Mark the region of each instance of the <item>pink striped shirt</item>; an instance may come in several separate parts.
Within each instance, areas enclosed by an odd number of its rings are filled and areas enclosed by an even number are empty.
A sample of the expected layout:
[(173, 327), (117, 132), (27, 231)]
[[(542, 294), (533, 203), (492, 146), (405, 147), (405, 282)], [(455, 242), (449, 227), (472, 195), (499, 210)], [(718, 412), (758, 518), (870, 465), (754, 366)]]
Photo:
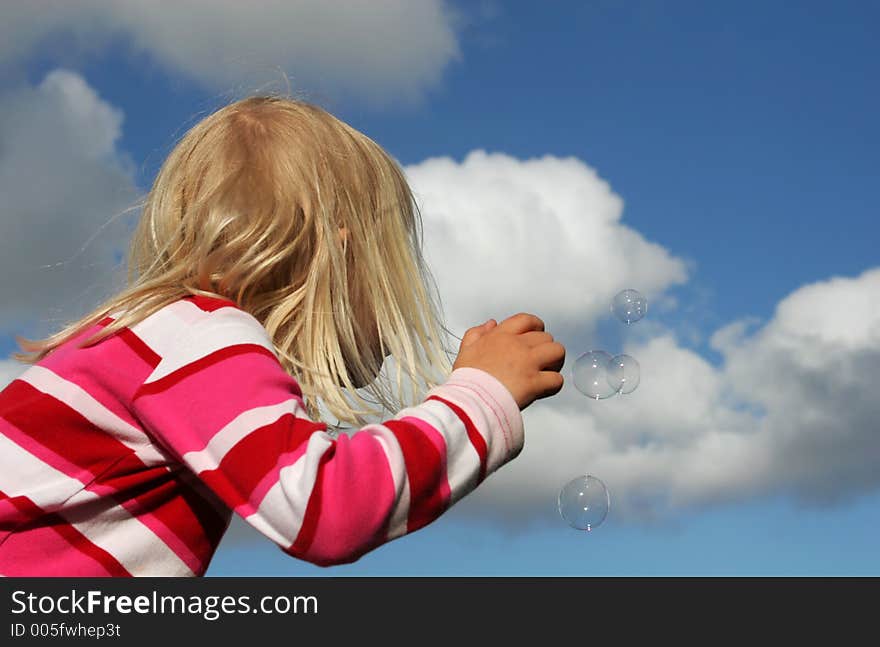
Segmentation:
[(90, 348), (75, 348), (76, 343), (113, 320), (109, 317), (58, 348), (0, 391), (0, 574), (7, 576), (203, 576), (234, 511), (292, 556), (323, 566), (352, 562), (379, 545), (425, 526), (522, 450), (523, 418), (510, 392), (490, 374), (473, 368), (457, 369), (419, 404), (380, 424), (370, 424), (350, 435), (330, 436), (326, 424), (307, 418), (299, 385), (281, 366), (267, 332), (255, 318), (227, 300), (190, 296), (166, 306), (139, 323)]

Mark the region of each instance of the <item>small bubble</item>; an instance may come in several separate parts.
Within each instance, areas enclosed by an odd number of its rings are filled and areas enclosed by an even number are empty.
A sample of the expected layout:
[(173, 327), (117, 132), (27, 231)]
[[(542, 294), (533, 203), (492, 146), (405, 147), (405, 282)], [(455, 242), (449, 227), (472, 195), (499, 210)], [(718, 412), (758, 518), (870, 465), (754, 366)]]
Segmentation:
[(623, 394), (632, 393), (638, 386), (640, 382), (640, 364), (632, 357), (625, 354), (615, 356), (609, 363), (608, 374), (608, 379), (612, 388), (616, 388), (616, 392)]
[(643, 318), (647, 311), (647, 300), (641, 293), (633, 289), (625, 289), (617, 294), (613, 299), (611, 305), (611, 311), (622, 321), (627, 324), (633, 323)]

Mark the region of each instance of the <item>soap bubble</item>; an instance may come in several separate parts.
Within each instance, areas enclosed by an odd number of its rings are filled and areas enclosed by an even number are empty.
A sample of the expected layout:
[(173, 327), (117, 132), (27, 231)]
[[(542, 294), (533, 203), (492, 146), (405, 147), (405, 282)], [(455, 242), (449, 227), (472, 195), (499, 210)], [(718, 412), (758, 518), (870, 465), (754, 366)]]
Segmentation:
[(588, 475), (583, 475), (572, 480), (561, 489), (558, 499), (558, 509), (561, 516), (569, 525), (576, 529), (590, 531), (598, 526), (604, 521), (610, 506), (610, 497), (604, 483), (598, 478)]
[(614, 314), (622, 321), (627, 324), (635, 322), (643, 318), (647, 311), (647, 300), (641, 293), (633, 289), (625, 289), (617, 294), (612, 300), (611, 309)]
[(596, 400), (609, 398), (617, 393), (618, 389), (622, 386), (622, 381), (615, 384), (609, 379), (609, 365), (612, 361), (612, 356), (607, 352), (600, 350), (591, 350), (578, 357), (574, 363), (572, 370), (572, 377), (574, 385), (580, 392), (589, 397)]
[(621, 394), (626, 394), (631, 393), (638, 387), (640, 380), (640, 367), (638, 362), (632, 357), (625, 354), (615, 356), (609, 363), (608, 370), (608, 379), (611, 387)]

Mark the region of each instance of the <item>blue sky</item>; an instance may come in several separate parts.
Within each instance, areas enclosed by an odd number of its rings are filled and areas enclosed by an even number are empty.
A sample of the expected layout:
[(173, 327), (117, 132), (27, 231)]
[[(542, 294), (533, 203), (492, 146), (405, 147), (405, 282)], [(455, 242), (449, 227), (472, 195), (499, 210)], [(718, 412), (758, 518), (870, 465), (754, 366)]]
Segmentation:
[[(880, 349), (869, 321), (880, 321), (873, 285), (858, 278), (878, 266), (877, 181), (880, 162), (878, 7), (874, 2), (675, 2), (454, 3), (462, 19), (452, 30), (460, 55), (441, 63), (435, 80), (413, 82), (419, 98), (415, 103), (390, 91), (383, 102), (361, 95), (341, 77), (320, 87), (321, 70), (302, 70), (295, 59), (278, 61), (293, 79), (320, 79), (300, 87), (332, 112), (379, 142), (413, 173), (427, 195), (443, 194), (422, 162), (430, 158), (450, 158), (466, 172), (465, 158), (476, 149), (522, 161), (545, 156), (576, 158), (597, 173), (624, 202), (620, 222), (688, 267), (683, 282), (665, 265), (666, 278), (655, 288), (659, 301), (675, 297), (675, 304), (649, 311), (648, 322), (630, 338), (586, 308), (584, 337), (571, 332), (567, 365), (593, 340), (645, 348), (644, 358), (659, 357), (650, 340), (671, 334), (677, 344), (667, 357), (702, 358), (721, 380), (750, 379), (748, 397), (784, 416), (795, 401), (782, 383), (777, 399), (763, 400), (777, 386), (742, 368), (761, 353), (781, 352), (770, 332), (806, 330), (803, 342), (837, 358), (835, 330), (854, 326), (847, 352), (873, 363)], [(841, 436), (839, 457), (821, 458), (757, 418), (776, 454), (765, 465), (758, 450), (742, 450), (757, 466), (752, 480), (748, 464), (728, 479), (697, 481), (699, 454), (649, 465), (646, 483), (625, 472), (625, 453), (582, 463), (584, 472), (608, 465), (612, 510), (604, 525), (588, 535), (571, 530), (558, 517), (547, 485), (517, 513), (518, 459), (502, 469), (509, 494), (469, 496), (429, 527), (377, 549), (353, 565), (323, 569), (288, 558), (266, 540), (239, 525), (222, 543), (208, 575), (880, 575), (874, 542), (880, 517), (880, 482), (870, 476), (870, 462), (880, 460), (874, 405), (857, 389), (847, 393), (831, 359), (827, 371), (804, 368), (803, 382), (825, 377), (837, 397), (826, 406), (861, 409), (859, 436)], [(147, 190), (160, 163), (184, 128), (219, 104), (231, 85), (175, 67), (148, 47), (136, 54), (123, 36), (66, 58), (64, 26), (6, 60), (6, 91), (39, 84), (58, 66), (76, 72), (103, 101), (125, 114), (114, 151), (133, 160), (135, 187)], [(722, 351), (710, 341), (720, 328), (750, 317), (768, 332)], [(633, 512), (638, 488), (656, 489), (682, 487), (668, 508), (648, 518)], [(653, 413), (649, 402), (639, 401), (639, 415), (620, 423), (620, 435), (656, 427), (654, 440), (676, 446)], [(585, 292), (624, 288), (599, 270), (573, 262), (555, 271), (576, 275)], [(541, 465), (550, 483), (576, 477), (572, 464), (555, 465), (551, 452)], [(825, 291), (800, 292), (788, 310), (777, 312), (779, 303), (811, 283)], [(797, 356), (780, 380), (799, 384)], [(526, 431), (537, 439), (544, 420), (537, 415)], [(643, 246), (634, 251), (633, 266), (649, 263)], [(577, 326), (561, 312), (554, 315), (567, 333)], [(652, 271), (629, 268), (627, 278), (649, 277)], [(854, 469), (844, 454), (867, 455)], [(677, 401), (682, 410), (694, 403), (686, 392)], [(617, 488), (630, 504), (617, 512)], [(0, 339), (0, 352), (13, 349), (9, 335)], [(832, 278), (852, 280), (841, 288)]]
[[(462, 61), (450, 65), (440, 85), (427, 93), (423, 105), (375, 110), (350, 99), (323, 102), (333, 112), (378, 141), (404, 163), (415, 163), (429, 156), (446, 155), (459, 160), (476, 147), (524, 158), (544, 155), (575, 156), (596, 167), (626, 203), (624, 220), (651, 239), (698, 263), (695, 281), (713, 293), (706, 315), (716, 322), (747, 314), (768, 317), (777, 301), (799, 284), (837, 274), (853, 275), (874, 264), (877, 257), (871, 236), (873, 204), (869, 196), (878, 166), (880, 92), (875, 82), (877, 46), (870, 29), (880, 17), (876, 4), (802, 2), (795, 8), (778, 3), (559, 2), (552, 9), (527, 2), (493, 3), (492, 19), (479, 19), (461, 41)], [(110, 103), (124, 107), (128, 124), (119, 143), (143, 167), (140, 185), (146, 189), (174, 136), (191, 117), (213, 105), (214, 96), (136, 60), (119, 44), (82, 70)], [(28, 66), (28, 77), (35, 82), (57, 63), (37, 58)], [(457, 4), (466, 13), (482, 14), (467, 3)], [(792, 254), (797, 263), (778, 261)]]

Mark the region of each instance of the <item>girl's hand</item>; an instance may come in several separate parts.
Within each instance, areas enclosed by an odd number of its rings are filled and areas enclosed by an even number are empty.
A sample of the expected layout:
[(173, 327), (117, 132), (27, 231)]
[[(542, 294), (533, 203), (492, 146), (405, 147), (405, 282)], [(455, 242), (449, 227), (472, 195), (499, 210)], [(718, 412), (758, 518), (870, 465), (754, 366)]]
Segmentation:
[(565, 348), (544, 331), (544, 322), (534, 314), (518, 313), (498, 324), (493, 318), (482, 325), (468, 329), (462, 339), (458, 356), (452, 369), (467, 367), (480, 369), (490, 373), (506, 387), (522, 411), (535, 400), (557, 394), (561, 389), (565, 380), (560, 372), (565, 360)]

